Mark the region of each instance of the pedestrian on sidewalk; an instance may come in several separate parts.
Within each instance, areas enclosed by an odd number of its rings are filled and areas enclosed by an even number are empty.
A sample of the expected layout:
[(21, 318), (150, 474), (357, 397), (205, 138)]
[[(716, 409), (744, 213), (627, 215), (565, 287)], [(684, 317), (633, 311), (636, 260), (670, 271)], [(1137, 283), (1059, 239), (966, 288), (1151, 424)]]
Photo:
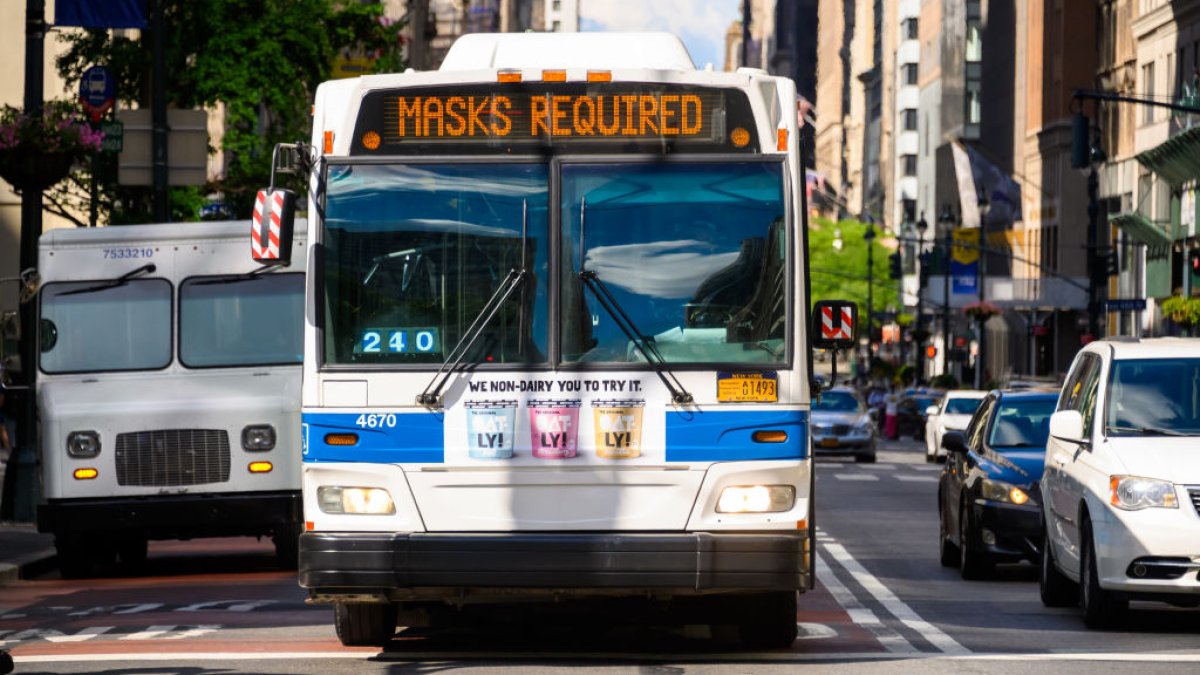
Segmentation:
[(886, 438), (894, 440), (898, 437), (897, 428), (897, 417), (899, 396), (893, 384), (889, 389), (885, 397), (885, 402), (884, 407), (885, 411), (884, 432)]

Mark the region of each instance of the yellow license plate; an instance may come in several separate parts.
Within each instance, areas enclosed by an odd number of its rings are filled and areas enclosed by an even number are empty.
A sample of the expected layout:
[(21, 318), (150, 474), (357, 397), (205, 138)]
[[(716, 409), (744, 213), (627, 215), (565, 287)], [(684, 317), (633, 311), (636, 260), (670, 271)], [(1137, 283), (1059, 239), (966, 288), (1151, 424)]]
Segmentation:
[(829, 438), (820, 440), (820, 446), (827, 448), (835, 448), (839, 446), (839, 443), (837, 439)]
[(719, 372), (718, 377), (718, 388), (717, 397), (719, 402), (777, 402), (778, 396), (777, 375), (773, 372), (761, 373), (739, 373)]

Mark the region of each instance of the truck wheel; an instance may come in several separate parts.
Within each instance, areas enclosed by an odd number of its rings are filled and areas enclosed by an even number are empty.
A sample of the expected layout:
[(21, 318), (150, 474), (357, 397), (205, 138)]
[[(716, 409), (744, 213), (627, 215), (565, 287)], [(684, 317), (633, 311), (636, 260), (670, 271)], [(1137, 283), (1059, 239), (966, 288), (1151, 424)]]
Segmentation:
[(81, 579), (91, 577), (93, 568), (92, 555), (82, 537), (72, 535), (58, 534), (55, 538), (55, 546), (60, 576), (64, 579)]
[(384, 646), (396, 633), (396, 606), (391, 603), (355, 603), (337, 602), (334, 607), (334, 622), (337, 636), (344, 646)]
[(298, 568), (299, 537), (301, 532), (301, 525), (297, 523), (289, 523), (279, 527), (273, 536), (277, 562), (280, 568), (286, 570), (294, 570)]
[(798, 636), (797, 615), (797, 595), (795, 591), (788, 591), (746, 597), (740, 607), (738, 630), (740, 639), (745, 646), (752, 649), (784, 649), (790, 647)]
[(123, 536), (117, 543), (117, 553), (121, 563), (127, 571), (136, 574), (141, 573), (145, 565), (148, 552), (148, 542), (146, 537), (138, 534)]

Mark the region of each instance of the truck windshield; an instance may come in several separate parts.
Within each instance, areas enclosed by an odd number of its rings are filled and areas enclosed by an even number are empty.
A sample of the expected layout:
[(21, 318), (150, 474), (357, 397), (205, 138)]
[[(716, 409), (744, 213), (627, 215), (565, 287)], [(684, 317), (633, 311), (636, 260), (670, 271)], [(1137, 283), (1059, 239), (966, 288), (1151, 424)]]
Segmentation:
[(686, 163), (574, 163), (561, 166), (562, 264), (564, 268), (562, 338), (564, 361), (627, 362), (644, 359), (621, 329), (583, 293), (576, 274), (581, 267), (596, 274), (611, 290), (617, 302), (667, 363), (780, 363), (786, 360), (788, 311), (786, 254), (788, 241), (782, 162), (692, 162)]
[(391, 165), (367, 164), (330, 166), (328, 177), (325, 216), (323, 291), (325, 318), (324, 357), (327, 364), (441, 364), (511, 269), (522, 266), (521, 238), (525, 231), (529, 277), (487, 325), (466, 361), (528, 364), (546, 360), (548, 337), (547, 167), (543, 164), (456, 163)]
[(180, 290), (180, 362), (192, 368), (262, 365), (300, 364), (303, 358), (304, 275), (291, 273), (250, 276), (195, 277), (184, 281)]
[(170, 283), (162, 279), (139, 279), (108, 285), (91, 282), (54, 283), (46, 285), (41, 292), (41, 368), (45, 373), (59, 373), (146, 370), (166, 368), (171, 362), (172, 292)]

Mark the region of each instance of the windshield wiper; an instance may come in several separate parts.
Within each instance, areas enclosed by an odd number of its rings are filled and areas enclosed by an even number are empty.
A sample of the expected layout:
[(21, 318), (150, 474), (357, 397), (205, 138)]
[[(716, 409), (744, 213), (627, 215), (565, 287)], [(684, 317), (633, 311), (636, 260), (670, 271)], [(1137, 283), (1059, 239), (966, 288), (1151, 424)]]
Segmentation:
[(673, 402), (678, 405), (687, 405), (693, 403), (694, 399), (674, 374), (667, 367), (665, 359), (650, 340), (639, 331), (636, 325), (596, 273), (585, 268), (584, 245), (586, 202), (586, 195), (581, 201), (581, 216), (579, 242), (579, 277), (586, 288), (590, 290), (604, 309), (639, 352), (654, 368), (657, 375), (669, 391)]
[(502, 306), (523, 283), (528, 274), (527, 265), (527, 201), (523, 200), (522, 211), (521, 261), (519, 269), (511, 269), (468, 327), (456, 345), (447, 356), (423, 392), (417, 395), (416, 404), (431, 408), (441, 407), (441, 392), (448, 380), (465, 359), (470, 350)]
[(191, 285), (219, 285), (257, 279), (268, 273), (274, 272), (287, 266), (286, 265), (275, 264), (271, 265), (265, 265), (250, 272), (233, 275), (223, 276), (199, 281), (191, 282)]
[(1195, 435), (1157, 427), (1143, 426), (1108, 425), (1105, 431), (1120, 431), (1133, 432), (1145, 434), (1159, 435), (1177, 437), (1186, 437)]
[(156, 270), (156, 265), (153, 263), (149, 263), (128, 272), (112, 280), (100, 283), (95, 285), (64, 292), (59, 295), (60, 297), (65, 296), (79, 294), (91, 293), (118, 287), (124, 285), (129, 281), (144, 274), (153, 274)]

